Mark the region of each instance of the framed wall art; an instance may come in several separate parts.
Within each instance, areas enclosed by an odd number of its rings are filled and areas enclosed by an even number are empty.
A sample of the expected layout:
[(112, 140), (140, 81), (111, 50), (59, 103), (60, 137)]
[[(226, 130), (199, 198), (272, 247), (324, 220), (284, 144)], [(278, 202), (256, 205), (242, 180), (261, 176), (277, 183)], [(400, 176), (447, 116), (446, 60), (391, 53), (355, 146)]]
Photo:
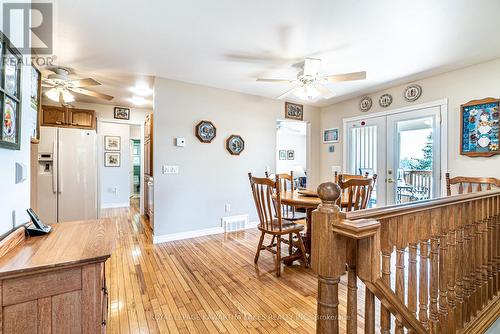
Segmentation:
[(359, 108), (362, 112), (366, 112), (371, 109), (373, 103), (371, 98), (369, 96), (366, 96), (362, 97), (359, 103)]
[(105, 152), (105, 167), (120, 167), (121, 160), (121, 156), (120, 153), (116, 152)]
[(473, 157), (489, 157), (500, 153), (499, 146), (499, 109), (500, 99), (486, 98), (481, 100), (474, 100), (462, 105), (461, 106), (461, 135), (460, 154)]
[(329, 129), (325, 129), (323, 132), (323, 143), (335, 143), (339, 142), (339, 128), (331, 128)]
[(104, 136), (105, 151), (120, 151), (121, 149), (121, 137), (119, 136)]
[(303, 121), (303, 105), (296, 104), (288, 102), (285, 102), (285, 118), (290, 119)]
[(226, 148), (231, 155), (240, 155), (243, 150), (244, 150), (245, 146), (245, 145), (244, 141), (241, 136), (237, 135), (231, 135), (226, 141)]
[(130, 120), (130, 109), (125, 107), (114, 107), (114, 119), (126, 120)]
[(285, 150), (279, 150), (279, 160), (287, 160), (287, 151)]
[(287, 160), (293, 160), (295, 159), (295, 155), (294, 150), (288, 150), (287, 153)]
[(35, 64), (32, 63), (31, 68), (31, 111), (32, 115), (31, 138), (32, 142), (38, 142), (40, 138), (39, 134), (40, 128), (41, 102), (41, 81), (42, 77), (40, 71)]
[(17, 50), (10, 48), (11, 42), (0, 32), (0, 123), (0, 148), (16, 150), (20, 150), (21, 132), (21, 96), (20, 87), (22, 58), (20, 54)]
[(198, 139), (203, 143), (210, 143), (216, 136), (216, 128), (212, 122), (211, 121), (201, 120), (195, 127), (195, 134)]

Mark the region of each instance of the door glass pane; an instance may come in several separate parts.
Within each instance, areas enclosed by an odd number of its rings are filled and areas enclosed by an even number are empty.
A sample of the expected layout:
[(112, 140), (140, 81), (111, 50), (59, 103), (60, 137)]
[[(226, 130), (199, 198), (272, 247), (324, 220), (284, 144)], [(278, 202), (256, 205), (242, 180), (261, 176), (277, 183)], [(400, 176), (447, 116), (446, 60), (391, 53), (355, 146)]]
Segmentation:
[(397, 122), (397, 135), (398, 143), (397, 148), (396, 203), (402, 203), (418, 201), (432, 198), (433, 181), (432, 175), (434, 159), (433, 137), (433, 118), (430, 117), (416, 119)]
[[(370, 126), (355, 127), (350, 129), (350, 153), (349, 155), (350, 159), (348, 169), (350, 174), (363, 175), (367, 173), (371, 176), (376, 173), (377, 169), (377, 125), (372, 125)], [(376, 207), (377, 184), (376, 184), (370, 201), (368, 207)]]

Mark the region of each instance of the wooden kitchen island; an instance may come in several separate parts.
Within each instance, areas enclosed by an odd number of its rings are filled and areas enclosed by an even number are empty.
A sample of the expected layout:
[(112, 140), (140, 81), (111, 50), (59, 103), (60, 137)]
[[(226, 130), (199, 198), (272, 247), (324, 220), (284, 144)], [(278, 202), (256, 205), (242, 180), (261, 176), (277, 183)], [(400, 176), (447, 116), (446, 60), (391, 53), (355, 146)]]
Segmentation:
[(8, 334), (13, 333), (104, 333), (107, 314), (107, 291), (105, 279), (105, 262), (110, 256), (114, 248), (115, 228), (111, 220), (93, 220), (62, 223), (52, 225), (52, 231), (49, 235), (34, 237), (24, 237), (24, 228), (18, 229), (0, 243), (0, 304), (2, 308), (0, 315), (0, 333)]

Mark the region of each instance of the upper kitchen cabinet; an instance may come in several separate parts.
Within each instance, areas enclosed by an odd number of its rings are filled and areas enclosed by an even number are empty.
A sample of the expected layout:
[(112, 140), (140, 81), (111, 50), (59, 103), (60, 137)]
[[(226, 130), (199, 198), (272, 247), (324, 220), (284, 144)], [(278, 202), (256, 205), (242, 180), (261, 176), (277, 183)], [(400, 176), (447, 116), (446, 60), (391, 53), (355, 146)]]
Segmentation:
[(72, 108), (53, 106), (42, 106), (42, 126), (69, 127), (87, 129), (96, 129), (96, 122), (95, 111), (91, 110)]

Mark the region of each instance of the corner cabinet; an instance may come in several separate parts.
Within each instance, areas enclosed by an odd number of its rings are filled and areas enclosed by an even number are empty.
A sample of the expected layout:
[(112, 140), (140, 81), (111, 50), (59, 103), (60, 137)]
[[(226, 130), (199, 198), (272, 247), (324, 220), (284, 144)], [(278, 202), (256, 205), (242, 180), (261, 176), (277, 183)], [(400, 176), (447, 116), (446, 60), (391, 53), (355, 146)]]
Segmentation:
[(154, 141), (153, 130), (153, 114), (146, 115), (144, 126), (144, 195), (144, 213), (148, 216), (152, 230), (154, 225), (154, 191), (153, 168), (154, 170), (153, 161), (153, 145)]
[(91, 110), (72, 108), (44, 105), (42, 108), (41, 126), (68, 127), (96, 130), (96, 120), (95, 111)]

